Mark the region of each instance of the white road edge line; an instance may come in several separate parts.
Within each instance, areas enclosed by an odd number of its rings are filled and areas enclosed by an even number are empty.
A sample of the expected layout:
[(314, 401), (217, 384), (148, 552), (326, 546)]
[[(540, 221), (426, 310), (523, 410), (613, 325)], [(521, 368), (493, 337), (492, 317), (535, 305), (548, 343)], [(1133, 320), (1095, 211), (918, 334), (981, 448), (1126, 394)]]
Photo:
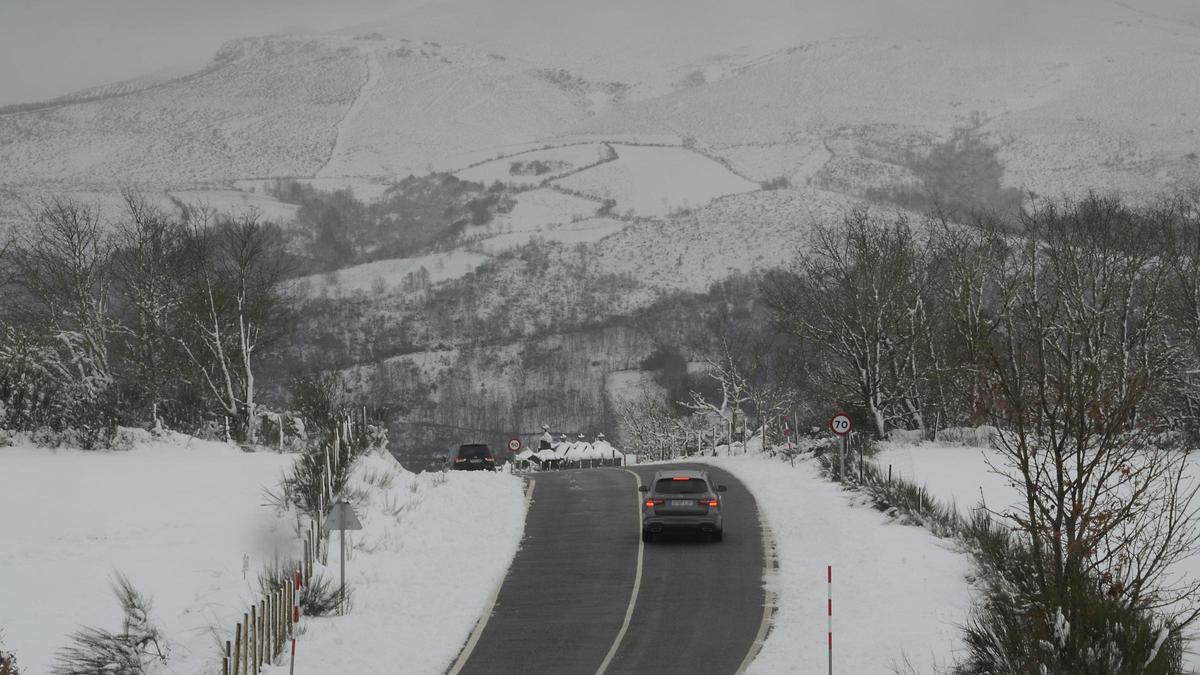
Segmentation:
[[(468, 641), (447, 675), (458, 675), (469, 659), (485, 628), (494, 610), (495, 604), (507, 574), (507, 569), (505, 574), (497, 584), (489, 598), (481, 615)], [(529, 478), (528, 485), (525, 496), (526, 507), (527, 513), (536, 482), (534, 478)]]
[[(623, 623), (614, 641), (604, 659), (596, 671), (596, 675), (603, 675), (613, 660), (629, 627), (639, 593), (643, 567), (644, 543), (640, 535), (641, 503), (640, 494), (637, 503), (637, 510), (639, 522), (639, 529), (637, 567), (633, 588)], [(635, 477), (639, 489), (642, 484), (641, 478), (637, 473), (627, 469), (622, 469)]]
[(772, 621), (777, 603), (777, 592), (771, 587), (777, 583), (778, 572), (773, 533), (768, 524), (763, 513), (760, 508), (759, 515), (764, 551), (764, 608), (761, 623), (752, 646), (735, 672), (735, 675), (742, 675), (761, 651), (771, 627)]

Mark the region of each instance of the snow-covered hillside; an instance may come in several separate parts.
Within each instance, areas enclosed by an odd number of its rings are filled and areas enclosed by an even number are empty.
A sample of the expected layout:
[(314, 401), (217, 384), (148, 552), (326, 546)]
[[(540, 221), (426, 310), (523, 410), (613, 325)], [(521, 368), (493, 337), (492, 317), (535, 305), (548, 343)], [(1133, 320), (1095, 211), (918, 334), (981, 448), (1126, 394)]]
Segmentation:
[[(854, 189), (833, 174), (847, 161), (869, 173), (873, 161), (902, 170), (902, 153), (945, 139), (953, 127), (969, 124), (1000, 149), (1007, 184), (1052, 194), (1089, 188), (1155, 190), (1200, 178), (1196, 114), (1200, 85), (1194, 77), (1200, 46), (1200, 9), (1182, 0), (1029, 2), (922, 0), (899, 7), (885, 0), (721, 3), (672, 1), (657, 3), (526, 0), (499, 5), (479, 0), (441, 0), (370, 25), (326, 35), (242, 40), (227, 45), (208, 68), (189, 76), (149, 78), (64, 98), (51, 107), (0, 115), (0, 186), (24, 191), (135, 182), (179, 188), (258, 177), (294, 176), (369, 182), (437, 169), (453, 169), (501, 154), (539, 147), (552, 138), (587, 136), (596, 142), (641, 136), (694, 141), (758, 181), (778, 175)], [(667, 185), (687, 179), (663, 165), (657, 173)]]

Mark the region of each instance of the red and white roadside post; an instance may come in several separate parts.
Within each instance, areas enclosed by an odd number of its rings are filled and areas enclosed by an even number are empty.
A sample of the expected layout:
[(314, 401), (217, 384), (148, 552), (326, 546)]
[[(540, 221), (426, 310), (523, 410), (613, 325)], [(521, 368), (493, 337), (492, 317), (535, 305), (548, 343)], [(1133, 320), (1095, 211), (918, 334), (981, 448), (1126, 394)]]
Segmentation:
[(302, 587), (302, 576), (299, 570), (294, 572), (294, 585), (292, 615), (292, 620), (293, 624), (292, 628), (291, 651), (289, 670), (290, 674), (294, 675), (294, 671), (296, 647), (296, 636), (300, 615), (300, 591)]
[(828, 599), (827, 607), (828, 667), (829, 675), (833, 674), (832, 635), (832, 565), (827, 566), (827, 577)]

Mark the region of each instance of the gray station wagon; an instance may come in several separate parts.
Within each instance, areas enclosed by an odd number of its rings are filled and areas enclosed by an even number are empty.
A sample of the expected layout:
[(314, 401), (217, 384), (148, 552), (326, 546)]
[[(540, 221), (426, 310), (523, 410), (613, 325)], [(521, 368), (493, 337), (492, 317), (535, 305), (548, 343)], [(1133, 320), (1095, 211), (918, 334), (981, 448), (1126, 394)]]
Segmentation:
[(651, 542), (656, 534), (667, 532), (696, 532), (708, 534), (712, 541), (719, 542), (723, 539), (722, 494), (727, 489), (722, 485), (713, 485), (706, 472), (698, 470), (657, 471), (650, 483), (639, 487), (639, 491), (645, 493), (642, 499), (642, 538), (644, 542)]

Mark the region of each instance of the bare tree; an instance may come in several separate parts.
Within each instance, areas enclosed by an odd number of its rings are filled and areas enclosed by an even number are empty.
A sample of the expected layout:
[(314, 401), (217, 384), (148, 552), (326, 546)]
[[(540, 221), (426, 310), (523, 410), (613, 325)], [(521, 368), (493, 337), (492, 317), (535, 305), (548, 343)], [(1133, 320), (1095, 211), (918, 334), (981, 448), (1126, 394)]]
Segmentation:
[(16, 290), (13, 309), (15, 318), (27, 328), (49, 339), (59, 354), (54, 369), (74, 391), (72, 397), (84, 401), (95, 401), (113, 381), (109, 355), (110, 334), (113, 327), (109, 314), (112, 246), (101, 223), (98, 209), (64, 198), (42, 200), (31, 216), (30, 227), (20, 234), (12, 251)]
[(672, 456), (687, 443), (688, 433), (695, 433), (688, 416), (680, 417), (667, 400), (644, 391), (639, 397), (621, 402), (615, 408), (615, 415), (620, 426), (622, 438), (640, 456), (652, 459), (664, 459)]
[(681, 404), (695, 413), (710, 414), (726, 421), (732, 420), (734, 411), (742, 409), (750, 400), (751, 385), (745, 370), (738, 362), (737, 356), (730, 347), (727, 336), (722, 335), (720, 352), (706, 358), (706, 375), (718, 384), (721, 395), (720, 403), (706, 399), (701, 392), (690, 391), (690, 400)]
[(255, 365), (257, 352), (285, 336), (288, 312), (284, 286), (286, 268), (279, 231), (274, 226), (259, 221), (256, 213), (249, 213), (232, 220), (218, 220), (210, 211), (197, 210), (191, 220), (186, 244), (192, 291), (182, 307), (190, 329), (179, 342), (220, 410), (234, 419), (240, 436), (252, 443), (256, 441), (256, 392)]
[(793, 272), (768, 274), (762, 289), (781, 332), (823, 349), (835, 369), (832, 378), (844, 383), (846, 395), (858, 401), (870, 416), (877, 435), (884, 436), (890, 425), (926, 430), (921, 380), (924, 372), (922, 332), (928, 328), (926, 297), (930, 263), (923, 247), (904, 216), (885, 223), (862, 211), (849, 214), (838, 227), (815, 226), (809, 246), (800, 254)]
[(114, 228), (117, 250), (113, 260), (114, 275), (123, 323), (122, 332), (129, 341), (127, 359), (131, 389), (156, 409), (170, 394), (170, 389), (182, 380), (187, 382), (175, 337), (185, 296), (188, 290), (188, 280), (184, 275), (187, 232), (182, 223), (155, 207), (133, 190), (125, 190), (122, 194), (126, 207), (125, 218)]
[(1128, 209), (1117, 200), (1094, 197), (1062, 207), (1045, 203), (1027, 219), (1024, 243), (1013, 249), (1005, 277), (992, 280), (1014, 291), (993, 332), (981, 345), (983, 372), (991, 390), (993, 418), (1005, 429), (999, 443), (1005, 471), (1024, 500), (1018, 508), (1004, 512), (1029, 539), (1042, 601), (1061, 606), (1072, 625), (1079, 621), (1088, 585), (1102, 580), (1106, 593), (1124, 598), (1133, 608), (1168, 612), (1176, 627), (1192, 623), (1200, 606), (1200, 583), (1173, 574), (1173, 566), (1196, 547), (1196, 486), (1187, 481), (1185, 452), (1161, 433), (1164, 421), (1142, 405), (1162, 383), (1157, 374), (1178, 367), (1162, 307), (1166, 271), (1158, 252), (1165, 249), (1163, 224)]
[[(1200, 189), (1182, 194), (1159, 205), (1156, 210), (1157, 217), (1165, 223), (1169, 231), (1168, 246), (1163, 256), (1168, 272), (1166, 307), (1172, 322), (1172, 333), (1186, 344), (1182, 358), (1185, 362), (1176, 374), (1173, 390), (1177, 393), (1175, 400), (1184, 403), (1179, 412), (1193, 437), (1200, 438)], [(1170, 401), (1162, 401), (1169, 406)]]
[[(721, 394), (721, 401), (710, 400), (701, 392), (691, 390), (689, 400), (679, 404), (697, 415), (720, 418), (727, 426), (734, 423), (736, 413), (741, 413), (743, 421), (754, 417), (756, 429), (767, 429), (767, 421), (784, 415), (794, 408), (796, 400), (794, 393), (777, 371), (769, 356), (769, 346), (765, 341), (749, 338), (740, 341), (741, 349), (733, 349), (727, 334), (723, 332), (718, 352), (706, 359), (706, 375), (715, 382)], [(764, 435), (764, 445), (769, 441)]]
[(929, 244), (931, 257), (937, 260), (937, 277), (930, 283), (932, 303), (939, 311), (929, 313), (930, 327), (926, 333), (928, 353), (927, 374), (931, 399), (936, 399), (936, 411), (951, 424), (978, 424), (989, 419), (992, 409), (992, 396), (982, 371), (979, 349), (1000, 330), (1002, 318), (1009, 315), (1015, 292), (1014, 272), (1009, 268), (1011, 248), (1020, 244), (1005, 234), (1001, 224), (986, 217), (977, 217), (969, 228), (955, 224), (940, 216), (934, 220)]

